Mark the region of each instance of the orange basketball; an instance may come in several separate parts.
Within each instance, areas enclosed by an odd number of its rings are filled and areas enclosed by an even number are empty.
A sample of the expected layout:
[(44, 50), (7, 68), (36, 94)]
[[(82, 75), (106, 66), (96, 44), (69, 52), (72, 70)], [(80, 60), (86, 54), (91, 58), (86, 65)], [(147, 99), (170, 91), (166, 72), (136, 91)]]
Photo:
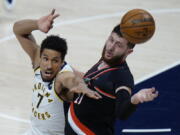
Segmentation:
[(132, 10), (131, 10), (124, 15), (121, 21), (120, 26), (121, 32), (124, 38), (126, 38), (129, 42), (137, 44), (139, 43), (143, 43), (150, 39), (153, 35), (155, 31), (155, 22), (151, 14), (144, 10), (140, 9), (134, 9)]

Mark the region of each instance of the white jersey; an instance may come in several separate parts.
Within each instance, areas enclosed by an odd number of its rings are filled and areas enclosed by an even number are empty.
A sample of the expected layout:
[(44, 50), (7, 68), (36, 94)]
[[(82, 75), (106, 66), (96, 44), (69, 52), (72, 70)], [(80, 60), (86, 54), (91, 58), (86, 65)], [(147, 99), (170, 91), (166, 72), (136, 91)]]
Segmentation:
[[(42, 79), (40, 71), (40, 68), (35, 71), (35, 77), (33, 90), (32, 99), (32, 107), (31, 124), (31, 128), (29, 132), (28, 131), (28, 135), (64, 135), (65, 118), (64, 114), (64, 110), (63, 101), (59, 98), (54, 89), (54, 79), (51, 83), (49, 82), (44, 82)], [(72, 68), (67, 64), (61, 69), (61, 71), (59, 72), (69, 71), (73, 72)]]

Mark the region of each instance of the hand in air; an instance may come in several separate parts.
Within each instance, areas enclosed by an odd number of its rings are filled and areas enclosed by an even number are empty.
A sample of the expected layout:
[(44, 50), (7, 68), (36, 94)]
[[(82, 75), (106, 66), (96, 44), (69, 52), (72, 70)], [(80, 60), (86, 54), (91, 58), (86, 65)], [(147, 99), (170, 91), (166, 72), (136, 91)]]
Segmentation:
[(53, 28), (54, 19), (58, 17), (59, 15), (60, 14), (55, 14), (55, 9), (53, 9), (51, 13), (49, 15), (41, 17), (41, 18), (37, 20), (37, 23), (39, 30), (45, 33), (49, 32), (50, 29)]
[(155, 88), (146, 88), (148, 89), (143, 89), (139, 91), (131, 97), (131, 101), (133, 104), (137, 104), (145, 102), (153, 101), (158, 95), (158, 91), (155, 90)]

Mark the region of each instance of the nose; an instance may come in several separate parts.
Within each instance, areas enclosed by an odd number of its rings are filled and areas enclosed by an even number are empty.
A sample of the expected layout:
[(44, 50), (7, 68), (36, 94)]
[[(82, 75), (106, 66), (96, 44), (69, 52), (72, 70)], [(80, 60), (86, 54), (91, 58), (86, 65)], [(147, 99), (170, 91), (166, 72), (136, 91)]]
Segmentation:
[(111, 42), (113, 43), (110, 43), (109, 48), (109, 50), (113, 50), (115, 47), (115, 42)]
[(52, 67), (52, 63), (53, 62), (49, 61), (47, 63), (47, 69), (51, 69)]

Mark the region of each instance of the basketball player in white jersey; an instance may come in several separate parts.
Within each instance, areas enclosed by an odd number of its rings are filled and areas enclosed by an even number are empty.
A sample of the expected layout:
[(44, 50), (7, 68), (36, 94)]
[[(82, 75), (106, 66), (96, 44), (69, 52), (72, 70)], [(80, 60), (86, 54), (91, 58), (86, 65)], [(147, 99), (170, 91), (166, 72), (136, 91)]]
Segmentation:
[(29, 56), (31, 59), (35, 75), (34, 84), (32, 91), (32, 105), (31, 126), (30, 130), (25, 135), (64, 135), (64, 131), (65, 121), (64, 115), (63, 100), (68, 101), (72, 99), (74, 93), (82, 93), (92, 98), (98, 99), (102, 97), (99, 94), (88, 89), (81, 79), (75, 76), (72, 69), (64, 60), (67, 51), (67, 47), (65, 39), (61, 38), (62, 37), (52, 35), (43, 40), (41, 47), (37, 45), (34, 38), (33, 39), (32, 31), (36, 30), (40, 30), (42, 32), (46, 33), (52, 28), (53, 20), (60, 15), (56, 14), (54, 9), (52, 13), (37, 20), (22, 20), (15, 23), (13, 29), (16, 37), (24, 50)]

